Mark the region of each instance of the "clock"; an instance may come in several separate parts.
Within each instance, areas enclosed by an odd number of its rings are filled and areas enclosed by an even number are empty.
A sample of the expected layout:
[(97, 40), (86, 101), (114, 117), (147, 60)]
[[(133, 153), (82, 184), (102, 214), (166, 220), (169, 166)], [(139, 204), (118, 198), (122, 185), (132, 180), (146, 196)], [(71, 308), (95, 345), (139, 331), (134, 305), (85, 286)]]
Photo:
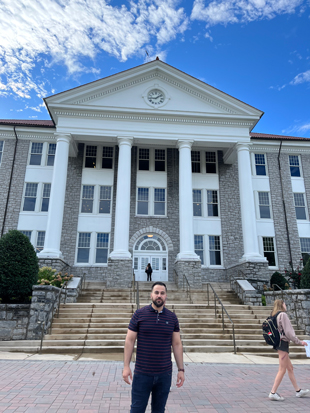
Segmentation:
[(157, 106), (161, 105), (163, 104), (165, 100), (165, 96), (164, 92), (159, 89), (151, 89), (147, 94), (147, 99), (152, 105)]

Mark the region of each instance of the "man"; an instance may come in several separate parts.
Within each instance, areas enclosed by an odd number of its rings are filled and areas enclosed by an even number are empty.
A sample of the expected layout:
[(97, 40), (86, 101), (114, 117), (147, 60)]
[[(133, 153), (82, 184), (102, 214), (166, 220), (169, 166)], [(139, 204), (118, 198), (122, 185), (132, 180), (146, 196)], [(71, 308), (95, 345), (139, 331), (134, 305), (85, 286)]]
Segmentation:
[[(141, 308), (135, 312), (130, 322), (125, 342), (123, 378), (126, 383), (131, 384), (129, 378), (132, 380), (132, 401), (130, 413), (144, 413), (147, 406), (150, 393), (152, 393), (152, 413), (164, 413), (171, 385), (172, 372), (171, 347), (172, 346), (178, 370), (177, 379), (177, 387), (181, 387), (184, 382), (183, 349), (181, 340), (178, 320), (175, 314), (165, 308), (165, 304), (167, 297), (167, 292), (166, 285), (161, 282), (155, 282), (152, 287), (151, 296), (152, 303), (148, 306)], [(136, 339), (137, 339), (137, 349), (135, 369), (133, 380), (130, 367), (130, 363)]]

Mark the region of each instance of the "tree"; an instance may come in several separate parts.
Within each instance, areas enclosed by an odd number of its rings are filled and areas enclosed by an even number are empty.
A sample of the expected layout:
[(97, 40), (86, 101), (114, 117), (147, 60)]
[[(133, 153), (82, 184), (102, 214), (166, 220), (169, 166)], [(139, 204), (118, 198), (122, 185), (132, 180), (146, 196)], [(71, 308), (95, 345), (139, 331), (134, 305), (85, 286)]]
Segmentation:
[(22, 302), (32, 294), (32, 286), (37, 283), (39, 267), (38, 263), (38, 259), (35, 251), (27, 236), (23, 235), (19, 230), (11, 230), (0, 239), (0, 297), (2, 298), (2, 302)]
[(308, 260), (306, 265), (305, 266), (302, 271), (301, 280), (301, 281), (300, 285), (302, 289), (310, 289), (310, 260)]

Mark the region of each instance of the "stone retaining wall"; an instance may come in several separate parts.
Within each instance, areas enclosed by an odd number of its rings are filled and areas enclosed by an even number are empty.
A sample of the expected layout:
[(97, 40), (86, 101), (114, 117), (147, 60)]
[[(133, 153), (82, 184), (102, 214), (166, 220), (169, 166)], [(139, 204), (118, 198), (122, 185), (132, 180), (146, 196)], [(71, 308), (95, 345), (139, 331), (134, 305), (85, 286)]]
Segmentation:
[(232, 287), (233, 291), (235, 291), (242, 302), (243, 304), (247, 305), (258, 306), (262, 306), (262, 294), (257, 292), (257, 290), (244, 290), (236, 280), (235, 279), (232, 283)]
[(26, 338), (29, 320), (30, 304), (0, 304), (0, 340), (22, 340)]
[[(300, 289), (298, 290), (287, 290), (283, 291), (283, 299), (287, 307), (287, 312), (298, 326), (298, 329), (304, 330), (306, 334), (310, 334), (310, 290), (306, 289)], [(275, 299), (282, 299), (282, 291), (271, 292), (273, 291), (269, 291), (265, 292), (266, 300), (266, 305), (273, 305)]]

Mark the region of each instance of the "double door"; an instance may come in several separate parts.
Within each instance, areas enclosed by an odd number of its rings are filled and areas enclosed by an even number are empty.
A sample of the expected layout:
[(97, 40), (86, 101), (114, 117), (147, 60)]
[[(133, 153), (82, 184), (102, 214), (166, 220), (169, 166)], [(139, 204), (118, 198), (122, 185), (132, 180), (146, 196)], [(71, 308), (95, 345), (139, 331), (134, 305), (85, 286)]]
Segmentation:
[(145, 253), (137, 253), (134, 257), (134, 269), (137, 282), (138, 281), (147, 281), (147, 274), (145, 271), (147, 264), (150, 263), (153, 271), (152, 276), (152, 281), (168, 281), (167, 256), (166, 254), (149, 254)]

